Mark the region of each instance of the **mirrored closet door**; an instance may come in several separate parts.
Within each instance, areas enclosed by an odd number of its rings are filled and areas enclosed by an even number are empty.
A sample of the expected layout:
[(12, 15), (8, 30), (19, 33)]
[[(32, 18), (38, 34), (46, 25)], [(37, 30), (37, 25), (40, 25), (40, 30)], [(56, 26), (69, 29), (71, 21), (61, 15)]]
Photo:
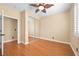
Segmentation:
[(28, 18), (28, 38), (29, 42), (37, 40), (37, 39), (39, 36), (39, 20), (34, 17), (30, 16)]

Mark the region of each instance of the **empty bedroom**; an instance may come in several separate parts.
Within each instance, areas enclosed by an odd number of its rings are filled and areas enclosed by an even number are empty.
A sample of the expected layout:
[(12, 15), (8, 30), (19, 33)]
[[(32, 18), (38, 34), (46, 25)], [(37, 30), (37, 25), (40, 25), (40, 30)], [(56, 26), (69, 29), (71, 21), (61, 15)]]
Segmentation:
[(4, 30), (2, 30), (4, 34), (5, 35), (1, 36), (0, 41), (2, 40), (2, 43), (0, 44), (3, 44), (2, 49), (2, 55), (7, 56), (74, 56), (79, 55), (79, 21), (78, 17), (79, 11), (78, 12), (79, 7), (78, 4), (72, 3), (54, 3), (50, 4), (42, 3), (4, 3), (0, 4), (0, 12), (3, 14), (1, 14), (3, 22), (2, 25), (5, 25), (1, 28)]

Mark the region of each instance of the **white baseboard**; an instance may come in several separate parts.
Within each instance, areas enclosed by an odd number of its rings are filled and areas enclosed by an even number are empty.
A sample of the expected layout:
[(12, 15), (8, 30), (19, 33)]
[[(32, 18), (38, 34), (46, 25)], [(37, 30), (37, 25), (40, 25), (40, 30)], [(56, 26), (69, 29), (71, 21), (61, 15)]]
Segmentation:
[(14, 39), (10, 40), (4, 41), (4, 43), (15, 41), (17, 39)]
[(29, 42), (23, 43), (25, 42), (19, 42), (25, 45), (28, 44), (29, 44)]
[(71, 43), (70, 44), (70, 45), (76, 57), (77, 56), (78, 56), (76, 52)]
[(38, 37), (32, 36), (32, 37), (41, 39), (45, 40), (52, 41), (60, 43), (69, 44), (70, 46), (70, 43), (68, 42), (61, 41), (53, 39), (46, 38), (42, 37)]
[(30, 35), (29, 37), (40, 38), (35, 36), (34, 36)]
[(28, 42), (26, 42), (25, 45), (30, 43)]
[(53, 41), (61, 43), (67, 44), (71, 45), (69, 44), (71, 43), (62, 41), (56, 40), (49, 39), (51, 40), (49, 41)]
[[(71, 43), (70, 42), (66, 42), (55, 40), (56, 39), (52, 40), (53, 39), (47, 40), (50, 38), (38, 37), (34, 37), (36, 38), (37, 38), (50, 41), (59, 42), (57, 43), (62, 43), (70, 45), (70, 46), (72, 49), (76, 57), (77, 56), (78, 56)], [(31, 36), (33, 37), (35, 36)]]

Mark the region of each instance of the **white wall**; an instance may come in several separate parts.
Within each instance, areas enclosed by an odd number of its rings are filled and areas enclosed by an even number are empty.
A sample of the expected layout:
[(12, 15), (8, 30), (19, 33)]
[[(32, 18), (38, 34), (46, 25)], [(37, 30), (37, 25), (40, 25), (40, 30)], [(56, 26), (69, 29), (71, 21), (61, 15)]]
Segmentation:
[(22, 11), (20, 17), (20, 23), (21, 21), (20, 26), (20, 39), (22, 40), (19, 40), (23, 43), (25, 43), (25, 13), (26, 12)]
[(28, 24), (28, 29), (29, 28), (28, 30), (29, 34), (28, 32), (29, 36), (33, 36), (43, 38), (47, 38), (45, 39), (51, 40), (53, 36), (54, 38), (54, 39), (59, 41), (68, 42), (70, 41), (70, 12), (68, 9), (67, 11), (60, 13), (56, 14), (43, 17), (38, 20), (35, 20), (31, 18), (29, 18), (29, 22), (27, 23), (31, 22), (30, 23), (30, 25)]
[(5, 15), (11, 16), (17, 18), (21, 17), (20, 16), (20, 12), (16, 10), (15, 9), (5, 5), (1, 3), (0, 4), (0, 11), (1, 13), (3, 9)]
[(47, 16), (40, 19), (40, 37), (47, 38), (48, 38), (48, 40), (52, 39), (53, 36), (55, 38), (53, 39), (60, 41), (69, 42), (70, 40), (70, 15), (69, 10), (61, 13), (60, 13), (52, 15)]
[(21, 12), (20, 15), (20, 37), (21, 39), (20, 38), (21, 43), (25, 44), (28, 43), (28, 12), (26, 12), (25, 10)]

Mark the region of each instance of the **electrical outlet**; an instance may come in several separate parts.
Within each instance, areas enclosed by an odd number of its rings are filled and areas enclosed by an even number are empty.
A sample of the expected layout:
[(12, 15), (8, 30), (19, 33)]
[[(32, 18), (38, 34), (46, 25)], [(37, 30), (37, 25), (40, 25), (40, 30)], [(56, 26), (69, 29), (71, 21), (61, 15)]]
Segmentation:
[(78, 52), (78, 48), (76, 48), (77, 53)]
[(12, 36), (12, 39), (14, 39), (14, 36)]
[(51, 38), (54, 39), (54, 37)]
[(16, 31), (16, 28), (13, 30)]

